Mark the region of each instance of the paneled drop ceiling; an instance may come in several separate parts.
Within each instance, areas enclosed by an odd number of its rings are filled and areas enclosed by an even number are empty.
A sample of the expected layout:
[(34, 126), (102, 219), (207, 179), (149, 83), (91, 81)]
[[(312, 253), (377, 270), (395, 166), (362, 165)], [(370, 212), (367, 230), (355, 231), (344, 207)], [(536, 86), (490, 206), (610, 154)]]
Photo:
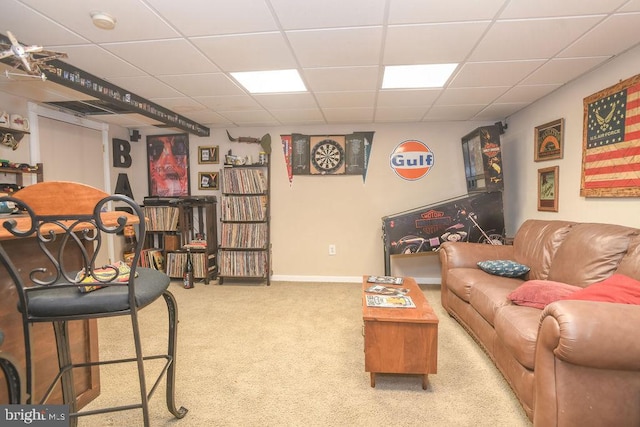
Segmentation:
[[(261, 0), (1, 0), (0, 33), (12, 32), (22, 43), (43, 45), (49, 49), (68, 53), (68, 63), (204, 125), (213, 127), (438, 121), (502, 120), (593, 68), (640, 43), (640, 0)], [(385, 65), (460, 63), (443, 89), (403, 90), (380, 90)], [(294, 68), (300, 72), (308, 93), (251, 95), (231, 78), (230, 72)], [(40, 102), (87, 101), (90, 97), (48, 81), (1, 75), (0, 90)], [(158, 123), (137, 113), (100, 115), (100, 120), (132, 128)], [(96, 11), (106, 12), (117, 19), (115, 30), (96, 29), (89, 14)]]

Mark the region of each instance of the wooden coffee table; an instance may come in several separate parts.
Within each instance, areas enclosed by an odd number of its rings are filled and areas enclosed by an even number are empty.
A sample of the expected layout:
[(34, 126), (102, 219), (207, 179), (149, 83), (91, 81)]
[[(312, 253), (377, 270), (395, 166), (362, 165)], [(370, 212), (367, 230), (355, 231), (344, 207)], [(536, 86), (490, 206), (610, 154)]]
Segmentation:
[[(404, 284), (394, 287), (410, 289), (408, 294), (417, 308), (390, 308), (370, 307), (366, 305), (366, 295), (374, 295), (364, 292), (373, 284), (367, 282), (368, 276), (363, 276), (363, 289), (362, 296), (364, 328), (365, 360), (365, 371), (370, 372), (371, 380), (371, 387), (375, 387), (375, 373), (410, 374), (423, 375), (422, 388), (426, 390), (428, 375), (437, 373), (437, 348), (438, 318), (413, 278), (404, 277)], [(385, 285), (390, 287), (394, 285)]]

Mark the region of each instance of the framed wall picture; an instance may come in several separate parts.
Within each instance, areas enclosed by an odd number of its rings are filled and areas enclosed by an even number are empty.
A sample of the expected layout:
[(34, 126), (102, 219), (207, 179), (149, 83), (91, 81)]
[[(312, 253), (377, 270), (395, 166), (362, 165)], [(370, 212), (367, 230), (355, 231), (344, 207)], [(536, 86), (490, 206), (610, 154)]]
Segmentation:
[(158, 135), (151, 135), (147, 136), (147, 153), (149, 196), (166, 197), (173, 197), (186, 196), (190, 195), (189, 166), (189, 144), (188, 133), (182, 134)]
[(537, 127), (535, 127), (534, 138), (534, 159), (536, 162), (540, 161), (556, 159), (563, 159), (563, 145), (564, 147), (563, 136), (564, 120), (562, 118)]
[(198, 175), (199, 189), (204, 190), (219, 190), (219, 172), (199, 172)]
[(559, 169), (558, 165), (553, 167), (538, 169), (538, 211), (545, 211), (558, 212), (558, 199), (559, 177)]
[(580, 195), (584, 197), (640, 197), (640, 133), (637, 126), (640, 121), (640, 109), (638, 105), (640, 94), (640, 74), (587, 97), (583, 101), (583, 127), (582, 169)]
[(198, 164), (219, 164), (219, 146), (198, 146)]

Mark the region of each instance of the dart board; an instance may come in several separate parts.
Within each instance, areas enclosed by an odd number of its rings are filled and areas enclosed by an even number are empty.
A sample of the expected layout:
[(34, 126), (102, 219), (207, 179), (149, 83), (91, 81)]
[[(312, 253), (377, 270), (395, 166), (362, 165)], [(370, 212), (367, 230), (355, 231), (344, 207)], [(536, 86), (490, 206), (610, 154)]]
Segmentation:
[(316, 143), (311, 147), (310, 158), (312, 167), (311, 173), (316, 174), (339, 174), (344, 173), (345, 158), (344, 139), (341, 141), (331, 138), (323, 138), (316, 142), (312, 140), (312, 143)]

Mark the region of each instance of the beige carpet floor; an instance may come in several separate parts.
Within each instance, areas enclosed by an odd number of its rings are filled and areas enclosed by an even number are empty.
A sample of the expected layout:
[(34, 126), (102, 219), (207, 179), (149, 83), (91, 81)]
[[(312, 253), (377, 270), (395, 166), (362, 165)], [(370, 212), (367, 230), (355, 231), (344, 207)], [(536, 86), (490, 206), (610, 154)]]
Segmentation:
[[(407, 375), (378, 375), (375, 388), (370, 387), (369, 374), (364, 371), (364, 363), (361, 308), (361, 285), (357, 283), (307, 283), (275, 282), (270, 285), (233, 283), (221, 285), (197, 283), (194, 289), (183, 289), (178, 281), (170, 285), (179, 305), (179, 345), (176, 401), (190, 410), (183, 420), (175, 420), (164, 405), (164, 384), (157, 390), (151, 401), (152, 426), (200, 427), (227, 426), (525, 426), (531, 425), (508, 385), (487, 356), (458, 324), (444, 312), (440, 304), (440, 286), (421, 286), (439, 318), (438, 374), (429, 376), (428, 390), (422, 390), (420, 377)], [(101, 369), (102, 394), (88, 407), (132, 402), (137, 392), (136, 375), (133, 366), (123, 367), (108, 366)], [(132, 344), (128, 320), (121, 318), (99, 320), (100, 353), (102, 358), (119, 357), (131, 353)], [(163, 301), (159, 301), (141, 311), (145, 351), (163, 349), (166, 335), (166, 312)], [(81, 418), (79, 426), (142, 426), (140, 409)], [(157, 372), (157, 365), (150, 363), (147, 370), (151, 373)]]

